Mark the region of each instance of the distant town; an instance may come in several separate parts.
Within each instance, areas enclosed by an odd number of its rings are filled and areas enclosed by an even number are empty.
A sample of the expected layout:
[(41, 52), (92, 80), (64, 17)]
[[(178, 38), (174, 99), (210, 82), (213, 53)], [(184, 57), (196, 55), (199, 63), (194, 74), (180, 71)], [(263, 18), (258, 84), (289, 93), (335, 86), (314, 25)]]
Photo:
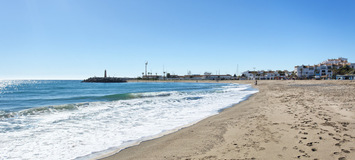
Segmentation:
[(262, 70), (246, 71), (239, 75), (233, 74), (235, 75), (227, 74), (223, 75), (219, 74), (214, 75), (210, 72), (206, 72), (202, 75), (198, 74), (193, 74), (189, 73), (186, 75), (176, 75), (164, 72), (163, 75), (153, 74), (147, 71), (147, 67), (148, 63), (145, 63), (145, 72), (142, 72), (142, 76), (136, 79), (153, 80), (281, 80), (300, 79), (304, 80), (309, 79), (314, 79), (318, 80), (322, 79), (327, 80), (333, 79), (342, 80), (354, 80), (355, 76), (355, 63), (350, 63), (347, 58), (341, 58), (335, 59), (329, 59), (318, 64), (312, 65), (300, 65), (294, 67), (294, 71), (280, 70)]

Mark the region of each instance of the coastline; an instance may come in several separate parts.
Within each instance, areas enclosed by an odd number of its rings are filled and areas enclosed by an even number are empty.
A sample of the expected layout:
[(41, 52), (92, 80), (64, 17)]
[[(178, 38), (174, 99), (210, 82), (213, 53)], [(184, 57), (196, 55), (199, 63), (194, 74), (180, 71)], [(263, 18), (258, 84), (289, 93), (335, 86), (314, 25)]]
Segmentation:
[[(355, 156), (355, 146), (351, 145), (355, 142), (354, 128), (355, 128), (354, 106), (355, 102), (354, 95), (351, 91), (355, 89), (355, 83), (350, 81), (259, 81), (258, 87), (252, 84), (255, 81), (221, 81), (218, 83), (235, 83), (250, 84), (254, 87), (258, 88), (259, 92), (238, 104), (224, 110), (218, 114), (207, 118), (189, 126), (155, 139), (144, 141), (137, 145), (126, 148), (111, 156), (107, 155), (96, 158), (98, 159), (102, 158), (106, 160), (117, 159), (283, 159), (300, 158), (323, 159), (348, 159)], [(198, 81), (204, 83), (209, 83), (206, 81)]]
[[(99, 152), (94, 154), (83, 157), (84, 158), (88, 158), (93, 160), (96, 159), (105, 159), (111, 157), (109, 156), (113, 156), (123, 150), (139, 145), (144, 142), (149, 141), (151, 141), (174, 133), (185, 128), (191, 127), (192, 126), (207, 118), (217, 115), (224, 111), (224, 110), (235, 106), (235, 105), (247, 100), (256, 93), (254, 93), (245, 97), (243, 100), (236, 103), (230, 106), (226, 106), (226, 107), (219, 110), (217, 114), (209, 116), (199, 120), (191, 122), (191, 123), (180, 126), (170, 130), (167, 130), (156, 135), (151, 135), (153, 136), (146, 137), (135, 142), (128, 143), (116, 148), (117, 149), (109, 149), (106, 151)], [(229, 80), (220, 81), (212, 80), (198, 80), (200, 81), (192, 80), (127, 80), (128, 83), (158, 83), (223, 83), (227, 84), (234, 83), (237, 81)], [(257, 90), (258, 89), (252, 87), (251, 89), (253, 90)], [(242, 84), (250, 84), (248, 83), (239, 83)]]

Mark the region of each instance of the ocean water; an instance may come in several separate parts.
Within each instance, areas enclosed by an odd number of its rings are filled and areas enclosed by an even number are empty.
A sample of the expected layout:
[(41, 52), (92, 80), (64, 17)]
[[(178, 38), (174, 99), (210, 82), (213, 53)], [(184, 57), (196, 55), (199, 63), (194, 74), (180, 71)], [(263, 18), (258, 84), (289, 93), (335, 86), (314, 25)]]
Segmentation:
[(88, 159), (103, 153), (117, 149), (123, 146), (142, 141), (146, 139), (168, 131), (180, 128), (185, 125), (193, 123), (212, 115), (217, 114), (220, 110), (231, 106), (258, 92), (249, 85), (213, 83), (96, 83), (83, 83), (76, 81), (6, 80), (8, 81), (0, 81), (0, 159), (22, 159)]

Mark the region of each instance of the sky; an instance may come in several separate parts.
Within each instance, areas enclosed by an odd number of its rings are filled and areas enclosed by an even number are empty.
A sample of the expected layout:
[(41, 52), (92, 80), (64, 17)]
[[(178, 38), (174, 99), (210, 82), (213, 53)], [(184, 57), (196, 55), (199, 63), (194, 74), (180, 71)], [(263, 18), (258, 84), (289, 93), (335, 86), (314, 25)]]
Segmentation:
[(145, 69), (145, 62), (148, 62), (148, 71), (162, 76), (163, 71), (173, 74), (186, 75), (190, 70), (192, 74), (203, 74), (209, 72), (216, 74), (234, 74), (249, 70), (293, 70), (296, 65), (309, 65), (317, 64), (330, 58), (344, 57), (355, 64), (355, 0), (349, 0), (189, 0), (38, 0), (0, 0), (0, 79), (83, 79), (93, 76), (103, 76), (105, 68), (109, 76), (126, 77), (134, 77), (141, 76)]

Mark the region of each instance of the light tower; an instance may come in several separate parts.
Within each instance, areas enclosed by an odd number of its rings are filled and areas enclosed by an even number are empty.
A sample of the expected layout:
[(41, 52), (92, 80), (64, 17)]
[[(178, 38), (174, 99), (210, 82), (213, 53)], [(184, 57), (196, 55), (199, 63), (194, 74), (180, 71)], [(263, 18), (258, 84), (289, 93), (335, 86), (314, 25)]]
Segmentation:
[(147, 70), (148, 60), (145, 64), (145, 74), (147, 77)]
[(105, 69), (104, 74), (104, 78), (107, 78), (107, 71)]

